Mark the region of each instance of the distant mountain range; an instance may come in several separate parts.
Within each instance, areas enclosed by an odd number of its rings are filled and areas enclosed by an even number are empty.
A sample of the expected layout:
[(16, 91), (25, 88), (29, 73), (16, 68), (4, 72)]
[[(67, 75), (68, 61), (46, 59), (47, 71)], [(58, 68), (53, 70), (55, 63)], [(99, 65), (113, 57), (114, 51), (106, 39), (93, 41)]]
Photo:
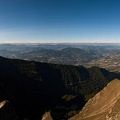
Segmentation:
[(42, 116), (48, 111), (51, 116), (54, 120), (62, 120), (62, 119), (66, 120), (74, 115), (79, 112), (88, 100), (101, 90), (111, 81), (116, 78), (120, 79), (120, 75), (118, 73), (110, 72), (104, 69), (100, 68), (94, 66), (90, 68), (86, 68), (82, 66), (63, 65), (57, 64), (42, 63), (33, 61), (27, 61), (15, 59), (9, 59), (1, 57), (0, 58), (0, 101), (8, 100), (12, 105), (15, 111), (16, 116), (21, 120), (27, 119), (32, 120), (42, 119)]
[(115, 71), (119, 72), (120, 70), (120, 63), (119, 65), (120, 57), (120, 48), (119, 44), (0, 44), (0, 56), (17, 59), (30, 60), (28, 61), (32, 60), (40, 62), (44, 62), (57, 64), (74, 65), (79, 66), (77, 65), (82, 65), (86, 67), (98, 66), (99, 67), (104, 68), (111, 71)]
[(90, 60), (95, 60), (100, 58), (101, 56), (102, 58), (102, 54), (97, 54), (97, 51), (91, 50), (84, 50), (77, 48), (67, 47), (69, 48), (67, 48), (60, 50), (47, 49), (32, 51), (27, 53), (19, 54), (17, 58), (29, 60), (33, 60), (41, 62), (53, 63), (60, 64), (76, 65), (82, 65), (86, 63), (92, 61)]

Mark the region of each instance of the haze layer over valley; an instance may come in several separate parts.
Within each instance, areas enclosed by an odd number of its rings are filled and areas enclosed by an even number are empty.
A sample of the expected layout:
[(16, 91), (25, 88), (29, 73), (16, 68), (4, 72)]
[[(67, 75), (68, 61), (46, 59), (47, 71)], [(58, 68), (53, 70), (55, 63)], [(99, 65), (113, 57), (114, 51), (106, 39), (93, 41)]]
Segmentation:
[(19, 44), (1, 44), (0, 47), (0, 55), (4, 57), (19, 59), (28, 60), (32, 60), (40, 62), (45, 62), (49, 63), (62, 64), (74, 65), (77, 66), (82, 65), (86, 67), (98, 66), (99, 67), (107, 69), (111, 71), (120, 71), (120, 63), (119, 65), (120, 57), (120, 45), (118, 44), (96, 44), (98, 43), (90, 44), (77, 44), (73, 43), (75, 44)]

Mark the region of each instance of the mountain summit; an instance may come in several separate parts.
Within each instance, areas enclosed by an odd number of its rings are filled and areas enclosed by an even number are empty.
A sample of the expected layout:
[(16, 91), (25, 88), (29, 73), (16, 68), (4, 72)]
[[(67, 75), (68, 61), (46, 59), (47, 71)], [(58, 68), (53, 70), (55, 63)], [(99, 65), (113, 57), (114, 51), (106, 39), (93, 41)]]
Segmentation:
[(120, 80), (115, 79), (115, 80), (112, 81), (102, 90), (92, 98), (88, 101), (79, 114), (76, 115), (72, 118), (69, 120), (120, 120)]

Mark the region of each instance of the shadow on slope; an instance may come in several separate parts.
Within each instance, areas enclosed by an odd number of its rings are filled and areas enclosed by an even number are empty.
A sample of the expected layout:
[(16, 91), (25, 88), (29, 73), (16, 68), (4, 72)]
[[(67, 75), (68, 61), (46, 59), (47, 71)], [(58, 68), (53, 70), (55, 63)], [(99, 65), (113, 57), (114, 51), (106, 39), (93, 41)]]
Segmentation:
[[(84, 105), (88, 99), (95, 95), (98, 92), (104, 87), (106, 86), (108, 82), (117, 77), (119, 77), (119, 75), (115, 73), (112, 73), (103, 69), (101, 69), (97, 67), (93, 67), (88, 69), (82, 66), (77, 66), (79, 67), (68, 65), (62, 65), (52, 64), (42, 63), (31, 61), (18, 60), (12, 59), (8, 59), (0, 57), (0, 100), (6, 100), (6, 99), (10, 101), (14, 107), (17, 114), (20, 119), (29, 118), (30, 120), (34, 120), (41, 119), (42, 115), (47, 111), (52, 111), (51, 113), (52, 117), (56, 119), (56, 115), (57, 117), (61, 111), (60, 107), (65, 106), (62, 110), (63, 111), (64, 111), (61, 116), (62, 118), (66, 118), (66, 119), (70, 116), (72, 116), (68, 114), (72, 111), (77, 111), (81, 109)], [(76, 96), (75, 98), (68, 101), (67, 101), (62, 97), (65, 95), (71, 95)], [(70, 109), (75, 105), (74, 109)], [(57, 108), (55, 107), (60, 106)]]

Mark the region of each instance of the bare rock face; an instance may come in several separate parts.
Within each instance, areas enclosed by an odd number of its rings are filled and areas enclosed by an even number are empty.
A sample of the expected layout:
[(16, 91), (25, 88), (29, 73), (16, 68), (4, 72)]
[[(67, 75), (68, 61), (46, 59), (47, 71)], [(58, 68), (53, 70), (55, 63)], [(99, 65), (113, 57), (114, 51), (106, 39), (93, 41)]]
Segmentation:
[(10, 101), (5, 100), (1, 102), (0, 103), (0, 120), (18, 120), (18, 119), (15, 112), (13, 106), (8, 102)]
[(0, 108), (1, 108), (8, 102), (10, 101), (5, 100), (1, 102), (0, 103)]
[(76, 115), (69, 120), (120, 120), (120, 80), (119, 80), (116, 79), (111, 82), (102, 90), (92, 98), (88, 101), (79, 114)]
[(51, 116), (50, 112), (47, 112), (43, 115), (42, 120), (53, 120)]

